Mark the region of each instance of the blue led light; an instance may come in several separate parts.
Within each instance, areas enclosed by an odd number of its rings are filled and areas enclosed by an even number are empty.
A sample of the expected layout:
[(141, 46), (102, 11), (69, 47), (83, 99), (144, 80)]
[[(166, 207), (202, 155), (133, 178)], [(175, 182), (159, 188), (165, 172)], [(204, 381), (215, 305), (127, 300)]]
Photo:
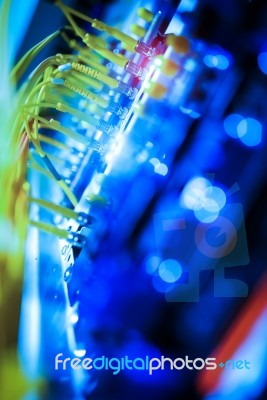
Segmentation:
[(196, 218), (201, 222), (206, 223), (210, 223), (216, 220), (218, 216), (221, 209), (225, 206), (226, 202), (226, 197), (225, 193), (221, 188), (216, 186), (212, 186), (211, 182), (204, 178), (193, 178), (185, 187), (181, 196), (181, 201), (182, 205), (189, 209), (193, 210)]
[(227, 116), (224, 121), (224, 128), (226, 132), (230, 137), (235, 138), (239, 138), (239, 135), (237, 131), (237, 127), (239, 123), (243, 120), (243, 117), (239, 114), (230, 114), (232, 115)]
[(179, 12), (192, 12), (195, 8), (197, 4), (197, 1), (195, 0), (182, 0), (179, 6)]
[(267, 52), (262, 52), (264, 53), (260, 53), (258, 57), (258, 64), (260, 69), (263, 73), (267, 75)]
[(241, 138), (245, 135), (247, 134), (247, 128), (248, 130), (247, 121), (246, 119), (242, 119), (240, 123), (237, 126), (237, 133), (239, 138)]
[(200, 114), (198, 112), (191, 110), (193, 109), (187, 108), (180, 106), (180, 111), (184, 114), (189, 115), (191, 118), (196, 119), (200, 117)]
[(188, 208), (194, 210), (199, 210), (205, 207), (209, 211), (216, 212), (222, 209), (226, 203), (226, 195), (222, 189), (216, 186), (212, 186), (210, 181), (204, 178), (195, 178), (188, 183), (184, 189), (181, 198), (183, 205)]
[(160, 175), (165, 176), (168, 174), (168, 168), (166, 164), (161, 163), (156, 166), (155, 165), (154, 172)]
[(218, 218), (220, 210), (225, 206), (226, 202), (226, 196), (223, 190), (216, 186), (210, 186), (205, 189), (203, 195), (202, 203), (202, 207), (194, 210), (195, 217), (201, 222), (205, 223), (209, 223), (213, 222)]
[(204, 58), (204, 63), (210, 68), (216, 68), (218, 65), (218, 60), (216, 56), (212, 55), (206, 55)]
[(212, 185), (211, 184), (207, 179), (199, 177), (191, 179), (185, 187), (181, 196), (181, 201), (183, 205), (187, 208), (192, 210), (201, 209), (203, 206), (203, 202), (205, 202), (205, 190)]
[(157, 256), (153, 255), (149, 257), (148, 257), (145, 262), (145, 268), (146, 272), (150, 274), (154, 274), (158, 268), (159, 265), (161, 261), (161, 258)]
[(151, 158), (148, 162), (154, 166), (154, 171), (155, 173), (160, 175), (165, 176), (168, 174), (168, 166), (166, 164), (159, 162), (161, 161), (157, 158)]
[(226, 70), (229, 66), (230, 64), (228, 58), (224, 55), (217, 55), (216, 58), (217, 56), (218, 63), (217, 68), (221, 70)]
[(70, 321), (72, 324), (76, 324), (78, 322), (79, 318), (78, 314), (74, 312), (74, 313), (70, 315)]
[(225, 70), (229, 67), (230, 63), (228, 59), (225, 55), (220, 54), (218, 55), (206, 55), (203, 60), (206, 66), (210, 68), (216, 68), (220, 70)]
[(195, 216), (200, 222), (205, 223), (209, 223), (213, 222), (217, 219), (219, 215), (219, 211), (217, 211), (210, 209), (213, 208), (215, 209), (217, 204), (215, 201), (212, 201), (213, 206), (208, 209), (205, 207), (199, 210), (195, 210), (194, 212)]
[(224, 121), (224, 128), (227, 134), (231, 137), (236, 139), (240, 139), (242, 143), (249, 147), (253, 147), (259, 145), (262, 140), (262, 124), (257, 120), (253, 118), (245, 118), (239, 114), (230, 114)]
[(159, 275), (163, 281), (167, 282), (168, 283), (173, 283), (175, 282), (181, 277), (182, 273), (182, 268), (179, 262), (173, 259), (165, 259), (159, 266)]
[(262, 139), (262, 124), (257, 120), (253, 118), (247, 118), (240, 122), (238, 126), (238, 133), (240, 130), (240, 139), (242, 143), (249, 147), (253, 147), (258, 145), (261, 143)]
[[(216, 202), (218, 209), (218, 211), (222, 209), (225, 206), (226, 202), (226, 196), (224, 191), (220, 188), (216, 186), (211, 186), (206, 189), (206, 194), (207, 198), (212, 199)], [(209, 208), (211, 206), (210, 204)]]
[(201, 114), (192, 110), (191, 110), (189, 114), (188, 115), (193, 119), (198, 119), (201, 115)]
[(149, 163), (153, 165), (155, 169), (159, 164), (160, 166), (160, 160), (157, 158), (151, 158), (149, 161)]
[(184, 68), (185, 70), (189, 72), (193, 72), (195, 70), (196, 66), (196, 62), (192, 59), (188, 59), (185, 61)]

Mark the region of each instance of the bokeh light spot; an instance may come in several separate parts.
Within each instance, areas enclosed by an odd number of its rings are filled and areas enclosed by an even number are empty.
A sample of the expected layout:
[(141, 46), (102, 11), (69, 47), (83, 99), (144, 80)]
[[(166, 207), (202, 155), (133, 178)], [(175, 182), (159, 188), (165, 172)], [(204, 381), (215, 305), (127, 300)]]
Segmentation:
[(167, 259), (163, 261), (162, 261), (160, 265), (159, 266), (159, 275), (161, 279), (165, 282), (169, 283), (173, 283), (175, 282), (181, 277), (182, 273), (182, 268), (179, 262), (173, 259)]
[(195, 216), (200, 222), (205, 223), (209, 223), (213, 222), (217, 219), (219, 215), (219, 211), (211, 211), (207, 209), (203, 208), (202, 209), (194, 211)]
[(263, 73), (267, 75), (267, 52), (262, 52), (264, 53), (260, 53), (258, 57), (258, 64), (260, 69)]
[(211, 182), (206, 179), (201, 177), (196, 177), (198, 178), (194, 178), (188, 182), (183, 191), (181, 197), (181, 201), (183, 205), (189, 209), (193, 210), (200, 209), (202, 208), (204, 203), (205, 203), (205, 192), (207, 188), (211, 186)]
[(220, 70), (226, 70), (229, 66), (230, 64), (228, 58), (224, 55), (221, 54), (217, 55), (206, 55), (203, 60), (206, 66), (210, 68), (216, 68)]
[(157, 256), (149, 256), (145, 262), (145, 266), (146, 272), (150, 274), (154, 274), (156, 270), (157, 270), (159, 265), (161, 261), (161, 258)]
[(224, 123), (224, 128), (226, 132), (230, 137), (235, 138), (239, 138), (239, 133), (238, 135), (237, 128), (239, 124), (240, 124), (243, 119), (243, 117), (239, 114), (232, 114), (225, 118)]
[(241, 137), (240, 138), (243, 144), (244, 144), (249, 147), (253, 147), (258, 145), (261, 143), (262, 139), (262, 124), (257, 120), (253, 118), (248, 118), (244, 121), (246, 121), (246, 134)]

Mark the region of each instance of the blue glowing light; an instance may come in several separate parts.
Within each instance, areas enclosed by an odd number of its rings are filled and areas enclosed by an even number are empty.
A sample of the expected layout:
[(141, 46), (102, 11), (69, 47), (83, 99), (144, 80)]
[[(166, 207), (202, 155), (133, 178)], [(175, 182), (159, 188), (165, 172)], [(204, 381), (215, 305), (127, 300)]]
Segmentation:
[(256, 146), (260, 144), (262, 140), (262, 125), (260, 122), (253, 118), (247, 118), (240, 122), (238, 126), (238, 131), (241, 130), (242, 136), (240, 136), (241, 141), (248, 147), (252, 147)]
[(188, 115), (193, 119), (198, 119), (201, 115), (201, 114), (195, 111), (191, 110), (189, 114)]
[(160, 265), (159, 266), (159, 275), (163, 281), (169, 283), (173, 283), (175, 282), (181, 277), (182, 273), (182, 268), (179, 262), (173, 259), (167, 259), (163, 261), (162, 261)]
[(161, 161), (157, 158), (151, 158), (148, 162), (154, 166), (154, 172), (162, 176), (166, 176), (168, 173), (168, 166), (166, 164), (159, 162)]
[[(200, 222), (205, 223), (209, 223), (213, 222), (217, 219), (219, 215), (219, 211), (213, 211), (203, 207), (202, 209), (194, 211), (195, 216)], [(213, 205), (212, 209), (213, 208), (215, 208), (217, 203), (214, 201), (212, 201)]]
[(239, 138), (242, 138), (245, 134), (246, 136), (247, 130), (247, 123), (246, 119), (242, 119), (240, 123), (237, 126), (237, 133)]
[(182, 12), (192, 12), (195, 8), (197, 4), (197, 1), (195, 0), (182, 0), (179, 6), (179, 11)]
[(238, 139), (244, 144), (249, 147), (253, 147), (259, 145), (262, 140), (262, 124), (257, 120), (253, 118), (245, 118), (239, 114), (230, 114), (224, 121), (224, 128), (226, 132), (229, 136), (233, 138)]
[(70, 321), (73, 325), (77, 323), (79, 319), (79, 318), (78, 314), (74, 312), (74, 313), (70, 315)]
[(203, 201), (205, 201), (205, 190), (211, 186), (211, 182), (204, 178), (199, 177), (191, 179), (185, 187), (181, 196), (181, 201), (184, 206), (189, 209), (194, 210), (201, 209), (203, 206)]
[(154, 274), (158, 268), (159, 265), (161, 261), (161, 258), (157, 256), (153, 255), (149, 257), (148, 257), (145, 262), (145, 268), (147, 273), (150, 274)]
[(85, 356), (86, 352), (86, 350), (84, 349), (78, 349), (74, 350), (74, 352), (75, 356), (81, 358)]
[(239, 135), (237, 131), (237, 127), (239, 124), (243, 119), (243, 117), (239, 114), (232, 114), (228, 116), (227, 116), (224, 121), (224, 128), (226, 132), (230, 137), (235, 138), (239, 138)]
[(216, 68), (218, 64), (218, 61), (216, 56), (210, 55), (206, 55), (204, 58), (204, 63), (210, 68)]
[(190, 116), (191, 118), (196, 119), (200, 117), (200, 114), (198, 112), (191, 110), (193, 109), (187, 108), (180, 106), (180, 111), (185, 114)]
[(149, 163), (153, 165), (154, 167), (154, 168), (158, 166), (159, 164), (160, 166), (160, 160), (157, 158), (151, 158), (149, 161)]
[(218, 55), (206, 55), (203, 60), (206, 66), (210, 68), (216, 68), (220, 70), (225, 70), (229, 67), (230, 63), (228, 59), (225, 55), (220, 54)]
[(258, 64), (260, 69), (263, 73), (267, 75), (267, 52), (262, 52), (264, 53), (259, 54), (258, 59)]
[(162, 176), (166, 176), (168, 173), (168, 168), (166, 164), (161, 163), (157, 165), (156, 165), (154, 169), (154, 172)]
[[(226, 202), (226, 196), (224, 191), (219, 187), (215, 186), (211, 186), (206, 189), (206, 197), (211, 200), (215, 200), (213, 201), (216, 202), (218, 209), (217, 208), (218, 212), (220, 210), (225, 206)], [(210, 203), (209, 207), (213, 207)], [(217, 210), (213, 208), (213, 212)]]
[(217, 55), (216, 58), (217, 56), (218, 63), (217, 68), (221, 70), (226, 70), (229, 66), (230, 64), (228, 58), (224, 55)]
[(195, 70), (196, 66), (196, 62), (192, 59), (188, 58), (185, 62), (184, 67), (185, 70), (189, 72), (193, 72)]
[(193, 210), (196, 218), (201, 222), (205, 223), (209, 223), (214, 222), (218, 218), (220, 210), (225, 206), (226, 202), (226, 196), (224, 191), (220, 188), (216, 186), (212, 186), (211, 182), (204, 178), (200, 178), (198, 177), (191, 180), (185, 187), (181, 196), (181, 201), (182, 205), (189, 209)]

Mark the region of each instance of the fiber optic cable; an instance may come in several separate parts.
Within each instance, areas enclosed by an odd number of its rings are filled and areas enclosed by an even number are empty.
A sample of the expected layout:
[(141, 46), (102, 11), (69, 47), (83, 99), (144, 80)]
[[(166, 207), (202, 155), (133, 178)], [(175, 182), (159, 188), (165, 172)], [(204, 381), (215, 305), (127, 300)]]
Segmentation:
[(14, 67), (11, 72), (11, 79), (12, 79), (16, 82), (18, 82), (27, 68), (33, 60), (40, 52), (43, 48), (47, 46), (51, 41), (60, 35), (61, 31), (59, 30), (57, 31), (41, 41), (28, 51), (19, 61)]

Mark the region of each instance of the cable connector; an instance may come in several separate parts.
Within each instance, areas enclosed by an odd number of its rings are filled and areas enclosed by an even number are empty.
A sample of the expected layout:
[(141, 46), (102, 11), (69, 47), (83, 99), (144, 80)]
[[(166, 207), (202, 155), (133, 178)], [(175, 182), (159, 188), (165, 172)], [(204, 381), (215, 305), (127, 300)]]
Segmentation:
[(57, 85), (62, 85), (64, 84), (64, 80), (61, 78), (51, 78), (51, 83)]
[(85, 227), (89, 227), (93, 225), (95, 222), (95, 218), (85, 213), (81, 212), (79, 212), (78, 215), (77, 220), (80, 224), (81, 225)]
[(68, 70), (72, 69), (72, 64), (70, 63), (65, 63), (67, 64), (63, 64), (58, 67), (58, 70), (61, 72), (70, 71)]
[(67, 237), (67, 241), (71, 243), (73, 246), (82, 247), (85, 245), (86, 241), (86, 237), (78, 233), (74, 232), (70, 232)]

